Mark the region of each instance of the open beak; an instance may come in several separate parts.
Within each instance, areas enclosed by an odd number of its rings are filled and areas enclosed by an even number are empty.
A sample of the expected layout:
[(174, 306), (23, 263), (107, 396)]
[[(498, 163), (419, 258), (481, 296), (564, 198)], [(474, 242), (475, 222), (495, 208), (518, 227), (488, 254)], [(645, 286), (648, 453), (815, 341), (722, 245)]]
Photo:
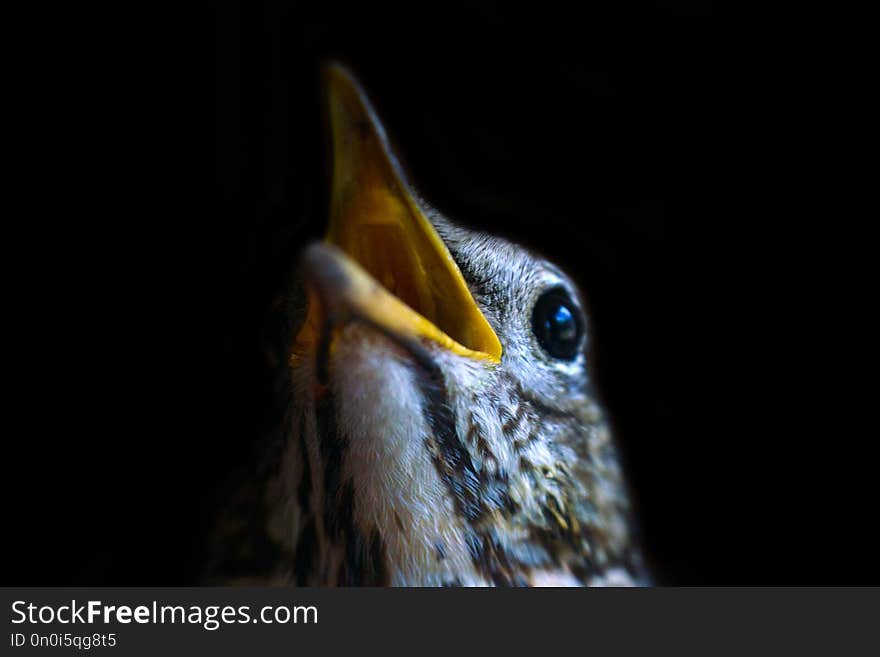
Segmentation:
[(324, 242), (308, 248), (302, 260), (309, 294), (308, 316), (296, 340), (299, 348), (315, 344), (352, 319), (365, 321), (407, 345), (429, 341), (461, 356), (498, 363), (502, 352), (500, 341), (475, 302), (451, 254), (421, 208), (389, 144), (385, 132), (364, 93), (348, 71), (334, 63), (324, 69), (326, 103), (332, 142), (332, 167), (330, 222)]

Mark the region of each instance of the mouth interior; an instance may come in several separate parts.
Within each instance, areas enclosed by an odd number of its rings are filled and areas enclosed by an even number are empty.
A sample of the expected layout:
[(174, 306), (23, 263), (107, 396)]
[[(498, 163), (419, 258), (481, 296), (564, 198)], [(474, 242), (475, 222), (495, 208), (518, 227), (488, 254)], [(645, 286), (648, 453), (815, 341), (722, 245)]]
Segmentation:
[[(494, 333), (487, 337), (485, 320), (467, 290), (455, 278), (462, 276), (444, 246), (442, 251), (438, 249), (439, 236), (425, 232), (410, 224), (394, 221), (377, 221), (373, 213), (367, 221), (348, 221), (343, 235), (334, 235), (328, 240), (341, 248), (373, 277), (383, 288), (425, 319), (438, 330), (469, 351), (489, 355), (495, 350), (492, 341)], [(395, 213), (381, 213), (380, 217), (393, 217)]]
[(443, 321), (438, 313), (438, 305), (437, 290), (433, 288), (426, 273), (426, 269), (417, 253), (407, 247), (407, 239), (401, 226), (392, 224), (368, 224), (361, 227), (357, 252), (349, 254), (388, 291), (452, 337), (460, 342), (464, 339), (455, 326)]

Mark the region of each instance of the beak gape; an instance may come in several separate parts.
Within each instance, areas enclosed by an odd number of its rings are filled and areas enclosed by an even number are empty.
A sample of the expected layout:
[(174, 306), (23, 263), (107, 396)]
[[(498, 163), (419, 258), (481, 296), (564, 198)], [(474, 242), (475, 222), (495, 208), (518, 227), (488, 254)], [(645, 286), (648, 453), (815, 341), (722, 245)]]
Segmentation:
[(325, 101), (332, 142), (332, 170), (330, 220), (324, 243), (309, 247), (303, 258), (303, 271), (309, 293), (308, 316), (296, 339), (296, 350), (317, 346), (321, 340), (332, 350), (332, 337), (325, 335), (353, 319), (365, 321), (408, 345), (427, 339), (458, 355), (494, 363), (500, 362), (502, 349), (496, 334), (476, 304), (454, 259), (423, 211), (391, 149), (384, 130), (361, 88), (345, 69), (335, 63), (324, 70)]

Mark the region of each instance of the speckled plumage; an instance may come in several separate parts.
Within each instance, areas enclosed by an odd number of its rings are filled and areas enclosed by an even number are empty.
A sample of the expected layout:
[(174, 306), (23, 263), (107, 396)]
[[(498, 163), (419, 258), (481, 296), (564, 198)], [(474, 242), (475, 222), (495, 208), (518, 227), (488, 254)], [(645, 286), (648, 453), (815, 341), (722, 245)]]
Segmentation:
[[(611, 433), (593, 393), (586, 353), (588, 334), (571, 362), (552, 358), (541, 348), (532, 331), (531, 312), (542, 291), (564, 288), (582, 313), (583, 304), (575, 285), (555, 265), (501, 238), (463, 229), (419, 201), (459, 268), (477, 304), (501, 342), (504, 354), (499, 364), (469, 359), (424, 340), (417, 352), (365, 322), (351, 321), (340, 327), (331, 351), (293, 349), (288, 364), (289, 407), (279, 439), (263, 453), (262, 468), (242, 495), (242, 505), (214, 540), (218, 546), (240, 546), (246, 555), (236, 560), (222, 555), (213, 562), (213, 581), (231, 575), (235, 581), (307, 585), (591, 585), (639, 583), (645, 577), (631, 533), (627, 496)], [(293, 324), (303, 321), (302, 303), (294, 302)]]

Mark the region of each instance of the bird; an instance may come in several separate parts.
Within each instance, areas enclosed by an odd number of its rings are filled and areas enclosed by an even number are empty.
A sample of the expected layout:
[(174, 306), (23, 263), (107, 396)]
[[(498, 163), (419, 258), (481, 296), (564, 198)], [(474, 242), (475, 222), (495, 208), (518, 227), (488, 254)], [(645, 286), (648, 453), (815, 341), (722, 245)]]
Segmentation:
[(579, 287), (554, 263), (507, 239), (465, 227), (435, 209), (416, 191), (364, 89), (347, 67), (332, 61), (321, 70), (331, 158), (329, 221), (324, 239), (303, 248), (291, 293), (283, 300), (289, 339), (284, 347), (283, 418), (242, 488), (230, 501), (214, 535), (208, 582), (324, 586), (633, 586), (650, 582), (636, 536), (628, 490), (606, 413), (597, 398), (588, 352), (589, 327)]

